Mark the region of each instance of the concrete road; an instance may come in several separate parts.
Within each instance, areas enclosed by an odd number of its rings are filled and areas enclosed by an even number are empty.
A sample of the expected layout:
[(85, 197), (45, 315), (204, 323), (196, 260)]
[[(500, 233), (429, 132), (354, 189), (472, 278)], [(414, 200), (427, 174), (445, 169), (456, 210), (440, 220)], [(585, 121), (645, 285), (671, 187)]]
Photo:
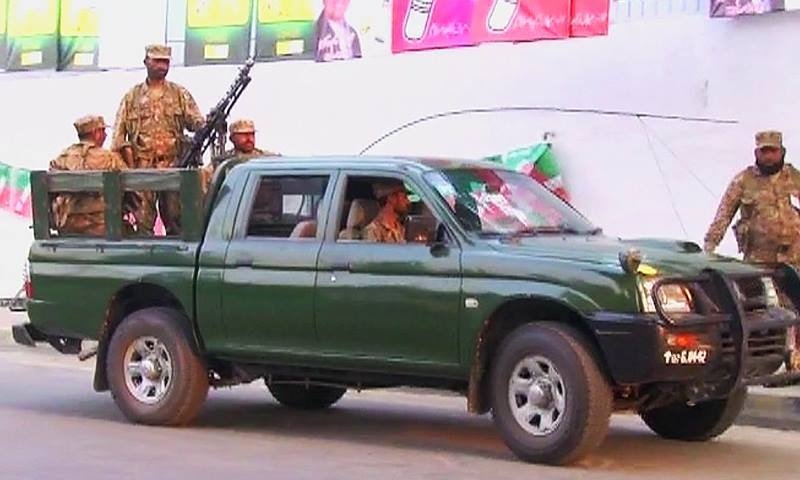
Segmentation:
[(749, 427), (735, 427), (719, 440), (704, 444), (688, 444), (657, 439), (634, 415), (614, 416), (610, 434), (599, 451), (570, 469), (521, 464), (510, 454), (495, 431), (490, 418), (465, 414), (462, 398), (388, 391), (350, 392), (333, 410), (303, 414), (279, 407), (260, 384), (212, 392), (201, 415), (194, 427), (178, 429), (145, 427), (128, 424), (118, 412), (109, 394), (96, 394), (91, 390), (92, 365), (59, 355), (46, 346), (31, 350), (0, 343), (0, 479), (160, 479), (342, 479), (403, 478), (457, 479), (534, 478), (538, 480), (570, 478), (615, 479), (695, 478), (702, 479), (797, 478), (800, 459), (800, 434)]

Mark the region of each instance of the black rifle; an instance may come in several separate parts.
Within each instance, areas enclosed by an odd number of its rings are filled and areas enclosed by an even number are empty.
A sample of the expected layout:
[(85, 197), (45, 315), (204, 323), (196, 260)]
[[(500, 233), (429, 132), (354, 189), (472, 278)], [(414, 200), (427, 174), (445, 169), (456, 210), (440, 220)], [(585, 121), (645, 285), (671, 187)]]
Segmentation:
[(225, 95), (211, 111), (207, 116), (205, 124), (195, 133), (190, 143), (183, 149), (176, 166), (180, 168), (198, 168), (202, 163), (202, 157), (209, 146), (214, 145), (215, 154), (220, 155), (224, 149), (227, 126), (226, 120), (235, 104), (251, 80), (249, 73), (254, 63), (252, 56), (240, 69), (237, 77)]

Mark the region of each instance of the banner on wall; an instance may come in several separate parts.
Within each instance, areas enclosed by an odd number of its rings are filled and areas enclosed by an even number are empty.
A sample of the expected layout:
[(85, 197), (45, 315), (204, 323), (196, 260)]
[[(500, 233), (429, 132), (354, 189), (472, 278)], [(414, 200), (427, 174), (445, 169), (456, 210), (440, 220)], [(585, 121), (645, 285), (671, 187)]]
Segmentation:
[(570, 34), (570, 25), (571, 13), (570, 0), (475, 0), (475, 9), (472, 26), (472, 39), (477, 42), (509, 42), (567, 38)]
[(224, 63), (244, 63), (250, 54), (250, 39), (253, 5), (252, 0), (188, 0), (186, 22), (185, 65), (217, 64)]
[(81, 70), (94, 69), (98, 68), (100, 17), (99, 11), (101, 0), (61, 0), (60, 7), (60, 21), (58, 45), (59, 49), (59, 55), (58, 70)]
[(476, 0), (394, 0), (392, 16), (392, 52), (396, 53), (406, 51), (474, 45), (471, 33), (472, 20)]
[(784, 0), (711, 0), (710, 5), (710, 17), (733, 17), (745, 15), (754, 15), (767, 13), (784, 10)]
[(570, 37), (579, 37), (603, 36), (608, 34), (609, 26), (609, 18), (610, 0), (571, 0)]
[(315, 22), (320, 9), (318, 0), (257, 0), (256, 57), (261, 60), (266, 60), (314, 58), (313, 42)]
[(551, 145), (547, 143), (541, 143), (528, 147), (517, 149), (507, 153), (486, 158), (489, 161), (501, 164), (516, 171), (524, 173), (543, 185), (566, 202), (570, 202), (570, 196), (565, 186), (558, 161), (553, 153)]
[(6, 38), (6, 30), (7, 8), (7, 0), (0, 0), (0, 69), (4, 69), (6, 64), (7, 51)]
[(31, 202), (30, 175), (30, 171), (25, 169), (17, 168), (0, 162), (0, 210), (10, 212), (25, 218), (31, 218), (32, 209)]
[(56, 68), (58, 61), (58, 36), (59, 0), (8, 0), (7, 13), (7, 49), (6, 70), (26, 70)]

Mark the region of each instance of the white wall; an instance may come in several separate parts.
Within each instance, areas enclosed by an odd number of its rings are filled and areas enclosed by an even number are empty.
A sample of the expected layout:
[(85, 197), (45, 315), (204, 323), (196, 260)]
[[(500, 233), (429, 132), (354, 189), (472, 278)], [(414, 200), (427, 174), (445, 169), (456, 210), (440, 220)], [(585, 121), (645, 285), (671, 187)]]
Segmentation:
[[(468, 108), (495, 108), (515, 106), (597, 109), (738, 120), (730, 125), (585, 114), (528, 111), (454, 116), (418, 124), (378, 144), (370, 153), (454, 155), (475, 158), (538, 142), (544, 130), (556, 132), (555, 146), (577, 206), (609, 233), (629, 237), (639, 235), (681, 237), (700, 242), (728, 180), (752, 160), (752, 133), (759, 128), (784, 129), (790, 158), (800, 150), (800, 92), (796, 86), (800, 73), (796, 47), (800, 37), (800, 11), (727, 20), (694, 16), (616, 24), (608, 37), (425, 52), (331, 64), (296, 62), (258, 64), (253, 71), (254, 80), (238, 105), (234, 116), (249, 116), (257, 120), (261, 146), (291, 154), (355, 153), (390, 130), (426, 115)], [(143, 77), (143, 71), (115, 71), (86, 74), (0, 74), (3, 110), (14, 114), (0, 116), (0, 160), (29, 168), (44, 168), (58, 150), (73, 140), (72, 119), (90, 112), (104, 114), (110, 122), (123, 92)], [(1, 213), (0, 296), (14, 292), (30, 234), (18, 222)], [(231, 82), (235, 66), (175, 68), (170, 77), (192, 89), (203, 109), (209, 109)], [(721, 247), (724, 253), (736, 252), (729, 235)]]

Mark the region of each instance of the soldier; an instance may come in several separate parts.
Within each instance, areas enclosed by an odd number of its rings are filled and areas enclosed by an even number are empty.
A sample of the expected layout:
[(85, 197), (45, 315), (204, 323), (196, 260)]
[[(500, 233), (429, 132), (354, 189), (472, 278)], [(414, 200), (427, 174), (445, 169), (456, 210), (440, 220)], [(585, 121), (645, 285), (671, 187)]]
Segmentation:
[(375, 218), (363, 230), (364, 241), (382, 243), (406, 243), (405, 234), (405, 226), (400, 218), (408, 213), (410, 204), (406, 190), (402, 183), (377, 184), (373, 186), (374, 193), (379, 202), (381, 209)]
[[(166, 80), (170, 65), (171, 48), (163, 45), (151, 45), (146, 47), (145, 65), (147, 69), (147, 81), (133, 87), (122, 99), (116, 118), (112, 149), (121, 153), (126, 163), (132, 168), (173, 168), (180, 153), (185, 130), (196, 131), (204, 124), (204, 118), (192, 96), (184, 87)], [(142, 206), (137, 215), (137, 226), (139, 234), (152, 235), (156, 216), (156, 202), (168, 236), (179, 232), (180, 203), (176, 192), (142, 192)]]
[[(704, 250), (709, 253), (713, 252), (723, 237), (736, 211), (740, 210), (740, 219), (733, 228), (740, 252), (744, 255), (744, 261), (759, 263), (771, 263), (784, 262), (800, 269), (800, 172), (791, 165), (785, 163), (786, 150), (783, 145), (781, 132), (766, 131), (756, 134), (756, 164), (739, 173), (728, 186), (714, 219), (705, 237)], [(793, 370), (800, 370), (800, 353), (797, 349), (796, 331), (788, 343), (794, 344), (792, 353), (786, 366)]]
[(784, 163), (786, 151), (782, 143), (782, 133), (773, 131), (767, 131), (756, 134), (756, 164), (739, 173), (728, 186), (715, 217), (705, 237), (704, 250), (710, 253), (717, 247), (737, 210), (739, 210), (741, 218), (733, 228), (740, 252), (744, 253), (744, 260), (750, 262), (786, 262), (800, 268), (800, 182), (800, 172), (791, 165)]
[(230, 139), (234, 146), (234, 148), (225, 152), (221, 157), (213, 158), (211, 163), (202, 169), (204, 191), (207, 191), (215, 170), (222, 162), (233, 159), (237, 163), (264, 156), (278, 156), (279, 154), (267, 151), (263, 151), (255, 147), (255, 135), (256, 131), (253, 121), (248, 119), (241, 119), (231, 123), (229, 130)]
[[(127, 166), (118, 154), (102, 148), (106, 138), (106, 125), (102, 116), (85, 116), (75, 121), (74, 126), (78, 134), (79, 142), (72, 145), (63, 151), (57, 158), (50, 162), (50, 171), (80, 170), (125, 170)], [(95, 236), (101, 236), (105, 234), (104, 210), (105, 206), (102, 196), (98, 193), (76, 193), (59, 195), (54, 202), (53, 210), (56, 221), (56, 227), (61, 234), (85, 234)]]

